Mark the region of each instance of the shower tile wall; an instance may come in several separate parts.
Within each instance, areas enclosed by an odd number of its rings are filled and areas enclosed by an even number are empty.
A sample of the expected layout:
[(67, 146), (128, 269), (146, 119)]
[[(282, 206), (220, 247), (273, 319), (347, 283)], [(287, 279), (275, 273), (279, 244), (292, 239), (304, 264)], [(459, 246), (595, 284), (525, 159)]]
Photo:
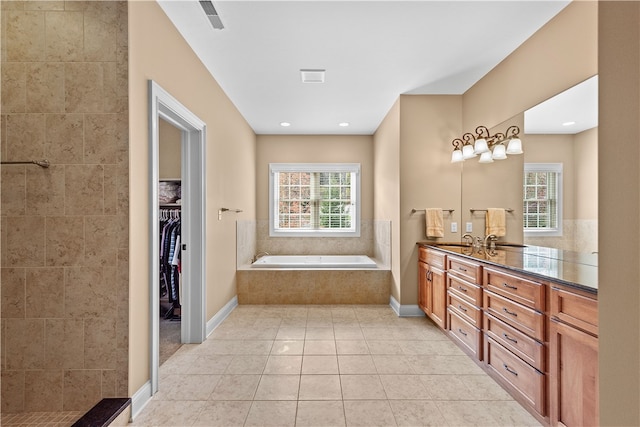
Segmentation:
[(52, 167), (3, 165), (1, 169), (1, 336), (1, 409), (3, 413), (22, 412), (85, 411), (103, 397), (128, 396), (128, 134), (127, 3), (115, 1), (2, 1), (1, 92), (1, 160), (16, 161), (47, 158)]

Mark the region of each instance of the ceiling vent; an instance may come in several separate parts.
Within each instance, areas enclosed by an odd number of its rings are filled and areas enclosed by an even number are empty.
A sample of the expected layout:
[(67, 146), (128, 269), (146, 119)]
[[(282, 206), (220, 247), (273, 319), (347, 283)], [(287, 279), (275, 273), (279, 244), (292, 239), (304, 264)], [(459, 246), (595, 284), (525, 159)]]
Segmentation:
[(300, 69), (302, 83), (325, 83), (325, 71), (327, 70), (321, 69)]
[(214, 29), (223, 30), (224, 26), (212, 2), (208, 0), (203, 1), (199, 1), (200, 4), (208, 18)]

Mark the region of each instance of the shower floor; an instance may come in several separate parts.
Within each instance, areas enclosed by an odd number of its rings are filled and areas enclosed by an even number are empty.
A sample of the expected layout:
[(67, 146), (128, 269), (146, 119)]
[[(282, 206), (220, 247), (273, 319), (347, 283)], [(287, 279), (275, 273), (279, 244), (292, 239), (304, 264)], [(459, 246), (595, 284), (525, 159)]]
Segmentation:
[(40, 412), (26, 413), (2, 414), (0, 424), (4, 427), (30, 426), (37, 427), (41, 426), (58, 427), (69, 427), (83, 415), (83, 412), (75, 411), (68, 411), (64, 412)]

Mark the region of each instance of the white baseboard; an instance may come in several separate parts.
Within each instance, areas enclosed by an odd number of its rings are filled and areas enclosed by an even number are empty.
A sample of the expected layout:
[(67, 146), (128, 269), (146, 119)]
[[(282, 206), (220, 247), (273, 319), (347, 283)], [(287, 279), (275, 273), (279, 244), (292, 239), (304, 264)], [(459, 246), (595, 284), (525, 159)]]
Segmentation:
[(238, 300), (237, 296), (235, 296), (224, 306), (207, 322), (206, 327), (206, 335), (207, 337), (221, 324), (238, 305)]
[(147, 381), (139, 390), (134, 393), (131, 399), (131, 420), (135, 420), (135, 419), (140, 413), (152, 398), (151, 387), (151, 381)]
[(419, 307), (418, 305), (401, 305), (391, 294), (390, 299), (390, 306), (399, 317), (421, 317), (425, 315), (423, 311)]

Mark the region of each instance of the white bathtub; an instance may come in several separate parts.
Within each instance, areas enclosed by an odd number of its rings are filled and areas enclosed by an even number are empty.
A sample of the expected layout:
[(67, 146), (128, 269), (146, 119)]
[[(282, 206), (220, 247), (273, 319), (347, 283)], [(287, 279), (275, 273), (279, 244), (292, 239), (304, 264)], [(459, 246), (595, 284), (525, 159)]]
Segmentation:
[(375, 261), (369, 257), (364, 255), (268, 255), (260, 258), (250, 266), (254, 268), (324, 268), (328, 269), (345, 268), (376, 268), (377, 266)]

